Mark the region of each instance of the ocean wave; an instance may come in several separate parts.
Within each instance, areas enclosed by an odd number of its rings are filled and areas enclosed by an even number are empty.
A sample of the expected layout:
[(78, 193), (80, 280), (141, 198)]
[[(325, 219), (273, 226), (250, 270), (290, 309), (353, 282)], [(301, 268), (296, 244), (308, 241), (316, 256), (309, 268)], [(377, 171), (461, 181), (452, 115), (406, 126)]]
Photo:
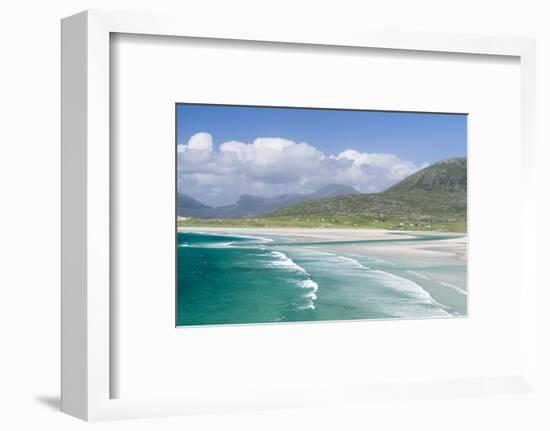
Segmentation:
[(366, 256), (366, 259), (370, 262), (374, 264), (385, 265), (391, 266), (395, 266), (395, 263), (390, 261), (379, 258), (372, 256)]
[(368, 270), (371, 269), (367, 267), (358, 262), (357, 260), (346, 256), (337, 256), (338, 260), (343, 262), (354, 268)]
[(219, 242), (215, 243), (205, 244), (200, 244), (200, 247), (205, 248), (224, 248), (231, 247), (234, 242)]
[[(307, 249), (307, 251), (302, 251), (303, 254), (314, 255), (337, 256), (333, 253), (330, 253), (328, 252), (311, 249)], [(299, 252), (298, 250), (297, 252)]]
[(430, 278), (422, 274), (412, 270), (407, 270), (407, 272), (411, 274), (426, 280), (430, 280), (428, 279)]
[[(308, 260), (314, 263), (322, 263), (323, 265), (327, 262), (331, 264), (338, 265), (338, 269), (344, 267), (347, 269), (352, 269), (352, 268), (369, 270), (367, 269), (371, 269), (363, 265), (357, 260), (349, 257), (351, 255), (339, 255), (322, 251), (314, 250), (309, 250), (305, 252), (298, 252), (303, 258)], [(322, 260), (316, 259), (319, 257), (323, 257)], [(325, 255), (327, 258), (325, 259)]]
[[(435, 301), (431, 295), (418, 284), (413, 281), (379, 269), (374, 269), (349, 256), (359, 256), (355, 255), (335, 255), (327, 256), (326, 263), (338, 270), (351, 271), (363, 277), (373, 280), (375, 285), (381, 285), (396, 292), (402, 297), (405, 296), (404, 301), (400, 301), (393, 303), (389, 302), (383, 305), (389, 313), (404, 317), (408, 317), (412, 314), (423, 314), (422, 308), (428, 307), (430, 316), (434, 314), (444, 316), (450, 315), (446, 310), (450, 308)], [(369, 256), (360, 256), (370, 262), (394, 266), (394, 263)], [(414, 274), (421, 276), (421, 274)]]
[(270, 251), (269, 256), (276, 258), (267, 264), (267, 266), (270, 267), (282, 268), (294, 271), (309, 276), (309, 275), (303, 268), (298, 265), (291, 259), (288, 256), (281, 252), (275, 251)]
[(438, 281), (438, 283), (444, 286), (449, 287), (464, 295), (467, 295), (467, 292), (463, 289), (453, 284), (441, 281)]
[[(439, 314), (443, 316), (452, 316), (444, 309), (449, 308), (435, 301), (431, 295), (419, 285), (412, 281), (402, 277), (379, 270), (370, 270), (369, 274), (376, 277), (378, 282), (385, 286), (395, 290), (409, 298), (418, 304), (430, 305), (435, 307)], [(399, 313), (399, 309), (396, 308), (395, 312)]]
[[(461, 294), (466, 295), (467, 295), (467, 291), (466, 291), (460, 287), (453, 284), (441, 281), (436, 280), (437, 282), (438, 283), (442, 285), (450, 288), (456, 291)], [(411, 274), (419, 277), (426, 280), (431, 280), (429, 277), (418, 272), (410, 270), (406, 271)]]
[(311, 299), (309, 300), (315, 301), (317, 298), (317, 292), (319, 288), (318, 284), (312, 280), (310, 279), (305, 279), (307, 280), (302, 280), (298, 282), (298, 287), (306, 289), (310, 289), (310, 291), (304, 295), (304, 298)]
[(289, 257), (284, 253), (277, 251), (272, 251), (265, 255), (275, 259), (267, 264), (268, 267), (275, 268), (281, 268), (295, 273), (300, 279), (296, 280), (296, 284), (298, 288), (308, 290), (301, 298), (305, 300), (305, 304), (296, 305), (298, 310), (315, 310), (315, 302), (318, 298), (317, 293), (319, 289), (319, 285), (310, 278), (310, 274), (303, 268), (297, 264)]
[(239, 234), (233, 234), (232, 236), (239, 238), (256, 240), (263, 243), (269, 243), (275, 241), (271, 238), (264, 237), (258, 236), (249, 235)]
[(197, 231), (179, 230), (178, 233), (195, 234), (211, 236), (220, 237), (225, 237), (242, 239), (246, 239), (255, 240), (262, 243), (269, 243), (274, 241), (273, 239), (265, 237), (252, 235), (243, 234), (235, 233), (213, 232), (209, 231)]
[[(335, 271), (343, 271), (343, 277), (347, 274), (361, 277), (372, 280), (373, 284), (395, 292), (401, 299), (399, 300), (394, 296), (383, 299), (385, 295), (376, 299), (379, 303), (380, 308), (389, 314), (397, 317), (424, 316), (451, 316), (449, 307), (439, 303), (421, 286), (413, 281), (385, 271), (368, 267), (349, 255), (342, 255), (313, 251), (299, 252), (301, 258), (307, 259), (314, 269), (321, 262), (323, 271), (331, 268)], [(298, 309), (315, 309), (315, 301), (317, 297), (318, 284), (311, 280), (311, 275), (284, 254), (280, 252), (269, 252), (270, 257), (276, 257), (276, 261), (269, 266), (283, 267), (309, 277), (305, 280), (300, 280), (296, 282), (298, 286), (304, 288), (308, 287), (310, 290), (303, 298), (310, 300), (306, 305), (301, 305)], [(320, 261), (314, 256), (321, 257)], [(385, 261), (386, 265), (392, 263)], [(373, 258), (366, 261), (371, 262)]]

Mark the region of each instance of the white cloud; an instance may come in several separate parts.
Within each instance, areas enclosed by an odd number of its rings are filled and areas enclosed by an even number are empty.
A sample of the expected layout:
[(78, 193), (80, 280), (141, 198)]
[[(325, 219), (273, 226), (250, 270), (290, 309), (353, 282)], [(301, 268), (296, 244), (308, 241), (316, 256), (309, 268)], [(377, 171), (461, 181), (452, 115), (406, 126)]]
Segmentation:
[(404, 178), (417, 171), (420, 168), (410, 161), (403, 161), (393, 154), (385, 153), (359, 153), (358, 151), (349, 149), (342, 152), (335, 157), (338, 159), (345, 159), (352, 160), (354, 165), (360, 167), (362, 166), (375, 167), (387, 170), (387, 175), (388, 179), (399, 180)]
[(213, 147), (213, 143), (212, 136), (208, 133), (201, 132), (196, 134), (191, 137), (187, 145), (183, 145), (182, 148), (184, 149), (197, 150), (201, 150), (211, 152)]
[(202, 132), (192, 136), (187, 144), (178, 146), (178, 189), (207, 204), (214, 205), (224, 205), (233, 203), (242, 194), (250, 194), (267, 197), (287, 193), (307, 193), (312, 192), (328, 184), (336, 183), (349, 185), (362, 192), (376, 192), (381, 191), (423, 167), (399, 158), (393, 154), (377, 153), (363, 153), (353, 149), (348, 149), (335, 155), (326, 155), (311, 145), (276, 137), (259, 137), (251, 143), (232, 141), (222, 143), (217, 150), (214, 148), (212, 135)]

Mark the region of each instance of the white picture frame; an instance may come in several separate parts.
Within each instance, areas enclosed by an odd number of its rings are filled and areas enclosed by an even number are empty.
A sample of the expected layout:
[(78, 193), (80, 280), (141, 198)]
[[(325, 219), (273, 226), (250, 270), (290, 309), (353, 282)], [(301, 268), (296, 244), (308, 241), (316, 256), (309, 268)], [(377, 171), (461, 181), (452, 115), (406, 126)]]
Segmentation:
[[(536, 390), (537, 372), (535, 364), (537, 338), (536, 299), (538, 287), (536, 277), (536, 194), (534, 186), (535, 136), (535, 42), (530, 39), (483, 36), (434, 34), (367, 30), (352, 33), (314, 32), (310, 30), (251, 24), (249, 28), (233, 28), (230, 24), (211, 28), (192, 18), (118, 12), (87, 11), (64, 19), (62, 23), (62, 353), (62, 387), (61, 407), (64, 412), (86, 420), (100, 420), (267, 408), (291, 407), (352, 399), (361, 400), (394, 398), (397, 390), (401, 399), (411, 399), (521, 392)], [(152, 398), (111, 399), (112, 352), (118, 348), (116, 337), (111, 337), (110, 251), (110, 177), (112, 168), (110, 164), (110, 37), (114, 33), (273, 42), (340, 47), (358, 47), (443, 53), (482, 54), (519, 57), (521, 70), (521, 117), (522, 183), (521, 222), (522, 252), (521, 285), (517, 290), (521, 306), (521, 353), (522, 375), (397, 384), (383, 384), (295, 393), (290, 390), (284, 401), (269, 394), (259, 399), (254, 393), (239, 400), (213, 401), (208, 399)]]

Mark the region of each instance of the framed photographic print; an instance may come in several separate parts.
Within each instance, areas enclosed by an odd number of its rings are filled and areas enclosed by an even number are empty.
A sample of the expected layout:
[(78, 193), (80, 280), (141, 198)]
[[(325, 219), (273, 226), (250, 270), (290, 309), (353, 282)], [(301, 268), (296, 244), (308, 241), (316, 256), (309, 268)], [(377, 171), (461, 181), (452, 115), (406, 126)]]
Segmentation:
[(175, 18), (155, 15), (89, 11), (62, 20), (62, 411), (87, 420), (95, 420), (322, 405), (353, 401), (407, 400), (531, 392), (537, 389), (536, 346), (536, 196), (532, 177), (536, 146), (532, 120), (535, 107), (534, 42), (528, 39), (377, 31), (315, 30), (256, 23), (243, 27), (224, 24), (210, 28), (191, 16)]
[(207, 105), (182, 103), (176, 105), (177, 155), (177, 325), (195, 325), (467, 316), (467, 223), (467, 115), (461, 114), (396, 112), (275, 107)]

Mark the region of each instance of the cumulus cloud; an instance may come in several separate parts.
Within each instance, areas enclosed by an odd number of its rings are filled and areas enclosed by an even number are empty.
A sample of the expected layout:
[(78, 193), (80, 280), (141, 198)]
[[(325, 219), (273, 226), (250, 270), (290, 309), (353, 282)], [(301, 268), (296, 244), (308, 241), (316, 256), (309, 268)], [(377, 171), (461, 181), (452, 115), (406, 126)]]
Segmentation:
[(203, 132), (195, 134), (191, 137), (187, 145), (181, 147), (184, 149), (196, 150), (212, 152), (213, 144), (212, 136), (208, 133)]
[[(388, 179), (393, 180), (400, 180), (410, 175), (420, 169), (413, 162), (401, 160), (393, 154), (383, 153), (361, 153), (355, 150), (347, 149), (336, 156), (337, 159), (347, 159), (353, 161), (353, 164), (357, 166), (368, 166), (381, 168), (387, 171), (386, 174)], [(424, 163), (420, 168), (426, 167), (428, 163)]]
[(215, 150), (212, 136), (208, 133), (202, 132), (192, 136), (186, 144), (178, 145), (178, 190), (199, 199), (204, 203), (216, 206), (230, 204), (236, 201), (241, 194), (249, 194), (267, 197), (289, 193), (310, 193), (326, 185), (335, 183), (349, 185), (364, 193), (381, 191), (423, 167), (386, 153), (366, 153), (351, 149), (332, 155), (327, 155), (308, 143), (300, 143), (277, 137), (259, 137), (250, 143), (235, 141), (222, 142)]

